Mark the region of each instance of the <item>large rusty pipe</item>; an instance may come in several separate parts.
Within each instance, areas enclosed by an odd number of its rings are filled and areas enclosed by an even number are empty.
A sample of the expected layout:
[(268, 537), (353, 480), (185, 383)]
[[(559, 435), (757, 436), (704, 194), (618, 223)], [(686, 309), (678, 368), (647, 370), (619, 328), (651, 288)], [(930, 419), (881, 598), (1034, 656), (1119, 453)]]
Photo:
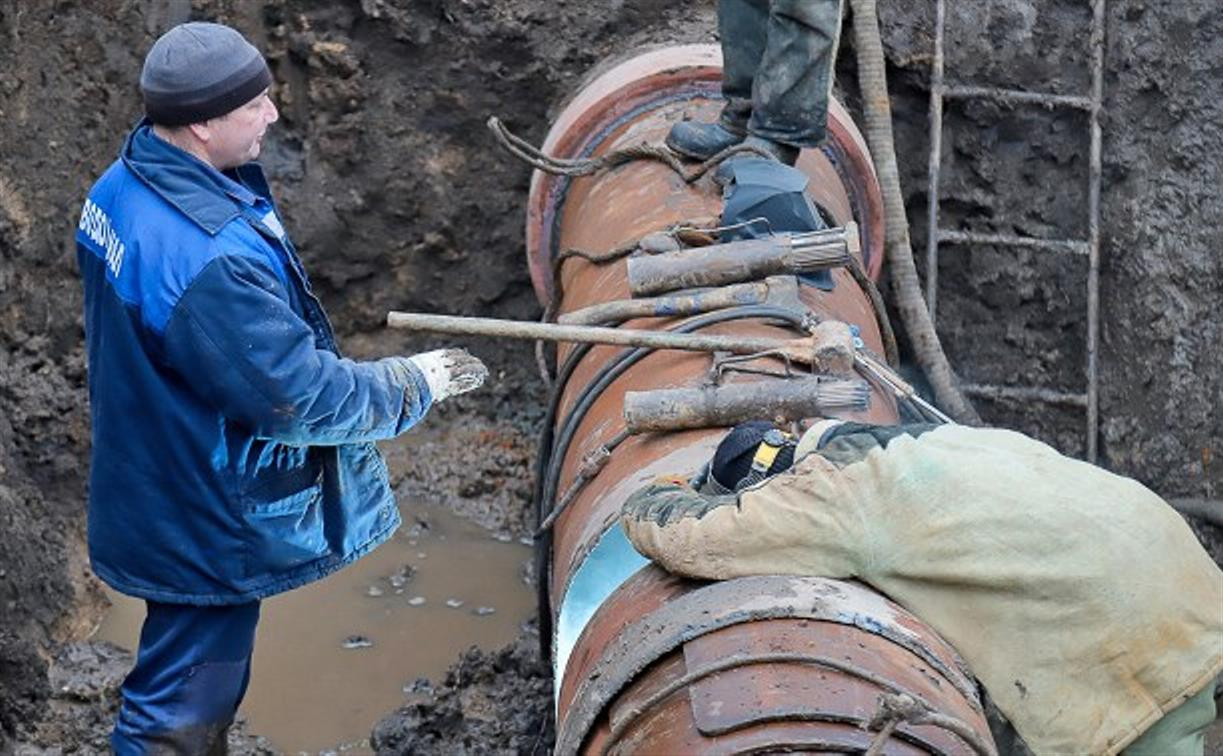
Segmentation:
[[(631, 435), (623, 415), (625, 392), (702, 387), (711, 377), (711, 355), (676, 351), (636, 352), (626, 361), (621, 347), (562, 345), (557, 349), (562, 381), (542, 454), (555, 478), (543, 486), (545, 513), (563, 490), (567, 506), (541, 543), (546, 555), (544, 625), (550, 626), (559, 753), (743, 753), (770, 750), (866, 751), (876, 734), (865, 729), (884, 693), (905, 693), (990, 740), (973, 683), (953, 650), (927, 626), (865, 586), (845, 581), (769, 576), (702, 584), (668, 575), (635, 553), (617, 525), (617, 512), (631, 492), (658, 475), (695, 472), (708, 458), (724, 431), (705, 428)], [(602, 255), (669, 227), (721, 214), (720, 192), (706, 177), (690, 185), (661, 163), (633, 162), (593, 176), (574, 178), (533, 174), (526, 232), (531, 275), (539, 298), (562, 314), (631, 297), (624, 258), (603, 265), (569, 254), (554, 285), (553, 263), (567, 248)], [(643, 142), (661, 142), (672, 124), (684, 117), (714, 119), (719, 108), (720, 52), (713, 45), (662, 48), (626, 59), (588, 82), (561, 111), (542, 148), (560, 158), (593, 157)], [(810, 176), (808, 192), (840, 225), (859, 224), (861, 268), (877, 278), (882, 260), (882, 203), (865, 144), (842, 106), (833, 102), (826, 146), (802, 152), (797, 166)], [(880, 334), (868, 296), (845, 269), (835, 269), (833, 291), (801, 286), (798, 299), (817, 318), (855, 324), (867, 348), (882, 354)], [(885, 736), (887, 753), (968, 753), (969, 741), (937, 726), (901, 724)], [(780, 318), (729, 319), (734, 314), (683, 326), (679, 330), (786, 339), (800, 336)], [(834, 411), (835, 416), (887, 424), (899, 419), (893, 394), (874, 379), (867, 409)], [(676, 318), (650, 317), (626, 321), (626, 329), (677, 328)], [(755, 373), (725, 373), (728, 383), (784, 380)], [(762, 356), (754, 367), (784, 372), (781, 360)], [(601, 459), (593, 472), (588, 459)]]

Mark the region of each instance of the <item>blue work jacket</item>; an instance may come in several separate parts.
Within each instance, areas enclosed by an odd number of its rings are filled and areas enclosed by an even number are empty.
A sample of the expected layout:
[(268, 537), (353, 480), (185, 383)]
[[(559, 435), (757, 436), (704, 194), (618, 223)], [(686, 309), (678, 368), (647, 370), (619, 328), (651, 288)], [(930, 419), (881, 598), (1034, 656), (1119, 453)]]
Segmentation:
[(75, 235), (84, 286), (92, 428), (88, 543), (94, 572), (120, 592), (155, 601), (207, 605), (242, 603), (293, 588), (339, 569), (388, 538), (400, 522), (384, 463), (372, 442), (399, 434), (422, 418), (432, 400), (423, 374), (402, 357), (360, 363), (339, 356), (332, 329), (280, 222), (262, 171), (255, 162), (223, 173), (157, 137), (146, 120), (128, 136), (120, 156), (91, 189)]

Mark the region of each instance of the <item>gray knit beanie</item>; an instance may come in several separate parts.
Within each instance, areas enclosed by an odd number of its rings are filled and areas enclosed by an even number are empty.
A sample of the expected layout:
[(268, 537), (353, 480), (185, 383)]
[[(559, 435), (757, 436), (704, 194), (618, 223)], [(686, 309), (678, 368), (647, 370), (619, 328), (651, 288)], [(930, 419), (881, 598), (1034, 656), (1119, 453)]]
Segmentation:
[(225, 25), (203, 22), (190, 22), (173, 27), (156, 41), (145, 58), (140, 81), (147, 116), (155, 123), (170, 126), (179, 126), (200, 122), (223, 115), (252, 100), (272, 83), (272, 76), (261, 53), (237, 31)]

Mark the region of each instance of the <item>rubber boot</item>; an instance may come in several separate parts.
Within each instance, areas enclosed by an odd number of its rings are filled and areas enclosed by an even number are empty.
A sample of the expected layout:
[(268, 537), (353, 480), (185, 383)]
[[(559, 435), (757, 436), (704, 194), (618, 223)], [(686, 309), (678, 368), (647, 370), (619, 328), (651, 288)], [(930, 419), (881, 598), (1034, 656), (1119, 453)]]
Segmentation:
[(666, 145), (674, 151), (687, 157), (703, 161), (730, 147), (743, 141), (745, 134), (733, 132), (720, 123), (708, 123), (696, 121), (680, 121), (673, 126), (666, 139)]

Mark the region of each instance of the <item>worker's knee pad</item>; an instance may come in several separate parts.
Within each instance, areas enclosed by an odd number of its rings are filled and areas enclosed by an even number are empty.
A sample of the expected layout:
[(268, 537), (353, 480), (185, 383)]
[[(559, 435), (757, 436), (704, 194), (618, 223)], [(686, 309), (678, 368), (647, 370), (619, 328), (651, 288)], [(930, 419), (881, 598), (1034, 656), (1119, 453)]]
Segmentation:
[(122, 704), (111, 742), (118, 756), (164, 752), (183, 754), (223, 754), (225, 734), (246, 691), (259, 608), (258, 602), (226, 607), (199, 607), (148, 602), (148, 615), (143, 626), (136, 665), (122, 686)]

